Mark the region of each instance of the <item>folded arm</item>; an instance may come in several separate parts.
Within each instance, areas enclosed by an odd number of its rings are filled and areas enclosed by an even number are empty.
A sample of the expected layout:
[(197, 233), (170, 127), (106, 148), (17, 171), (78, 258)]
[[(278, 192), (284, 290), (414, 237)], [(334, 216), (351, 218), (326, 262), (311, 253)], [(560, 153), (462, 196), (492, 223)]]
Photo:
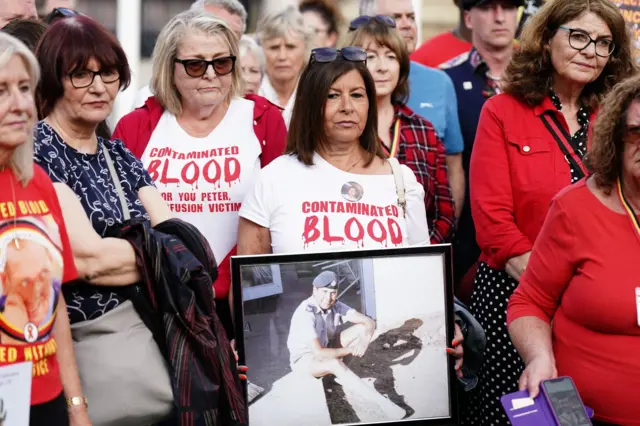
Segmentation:
[(53, 183), (60, 203), (72, 250), (74, 260), (79, 276), (96, 285), (123, 286), (137, 282), (140, 278), (135, 252), (131, 244), (124, 240), (116, 238), (102, 238), (94, 229), (82, 205), (73, 191), (64, 183)]

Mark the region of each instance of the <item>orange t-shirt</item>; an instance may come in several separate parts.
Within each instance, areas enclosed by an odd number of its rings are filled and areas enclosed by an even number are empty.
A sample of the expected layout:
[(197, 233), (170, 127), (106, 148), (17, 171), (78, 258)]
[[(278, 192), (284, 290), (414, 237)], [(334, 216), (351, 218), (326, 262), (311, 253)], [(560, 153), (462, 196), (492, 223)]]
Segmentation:
[(75, 279), (77, 275), (61, 210), (52, 182), (39, 166), (34, 166), (34, 177), (24, 188), (17, 180), (12, 171), (7, 168), (0, 173), (0, 366), (27, 361), (33, 362), (31, 404), (35, 405), (50, 401), (63, 392), (56, 355), (57, 347), (52, 335), (62, 283)]

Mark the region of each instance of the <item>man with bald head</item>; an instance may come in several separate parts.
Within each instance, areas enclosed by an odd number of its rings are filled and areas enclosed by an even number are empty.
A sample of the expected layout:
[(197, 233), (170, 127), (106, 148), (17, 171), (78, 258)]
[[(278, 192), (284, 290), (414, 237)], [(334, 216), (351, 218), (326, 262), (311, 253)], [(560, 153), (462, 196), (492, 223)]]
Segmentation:
[(0, 0), (0, 28), (4, 27), (7, 23), (13, 19), (37, 19), (38, 15), (36, 9), (35, 0)]

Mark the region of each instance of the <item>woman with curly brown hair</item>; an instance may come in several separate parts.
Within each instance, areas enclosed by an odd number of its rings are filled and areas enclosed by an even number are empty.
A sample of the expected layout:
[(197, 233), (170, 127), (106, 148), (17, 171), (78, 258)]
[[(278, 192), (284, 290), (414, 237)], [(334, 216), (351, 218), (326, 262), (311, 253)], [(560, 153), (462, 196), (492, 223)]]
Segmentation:
[(472, 399), (465, 419), (475, 424), (508, 424), (499, 400), (501, 395), (517, 390), (517, 383), (524, 366), (510, 340), (505, 325), (507, 303), (528, 263), (532, 247), (541, 229), (551, 199), (563, 188), (584, 178), (587, 173), (583, 158), (587, 150), (589, 124), (601, 99), (614, 85), (635, 72), (629, 36), (622, 16), (614, 4), (606, 0), (554, 0), (541, 8), (524, 29), (520, 46), (507, 69), (502, 94), (487, 100), (481, 113), (470, 165), (470, 198), (478, 245), (482, 252), (474, 287), (472, 310), (485, 329), (488, 340), (478, 393)]
[(546, 219), (534, 246), (527, 269), (509, 303), (508, 316), (510, 336), (527, 365), (520, 379), (520, 388), (536, 396), (541, 380), (567, 375), (572, 377), (585, 404), (595, 409), (597, 424), (640, 425), (640, 321), (640, 274), (637, 264), (640, 254), (640, 109), (640, 77), (634, 77), (616, 86), (601, 105), (588, 158), (594, 175), (562, 191), (553, 200)]

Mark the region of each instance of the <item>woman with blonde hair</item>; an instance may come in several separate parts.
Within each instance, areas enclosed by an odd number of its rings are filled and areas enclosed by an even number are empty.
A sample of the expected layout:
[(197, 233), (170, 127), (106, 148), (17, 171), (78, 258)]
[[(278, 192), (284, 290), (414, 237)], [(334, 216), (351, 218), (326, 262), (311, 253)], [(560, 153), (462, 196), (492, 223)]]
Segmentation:
[(148, 99), (144, 106), (122, 118), (114, 132), (143, 163), (175, 216), (196, 226), (208, 241), (219, 266), (219, 275), (214, 284), (217, 310), (229, 336), (234, 334), (227, 298), (231, 282), (230, 257), (235, 255), (240, 204), (261, 169), (283, 153), (286, 136), (286, 129), (279, 109), (260, 96), (252, 95), (242, 98), (242, 76), (237, 61), (240, 54), (238, 38), (226, 23), (203, 11), (189, 10), (176, 15), (161, 31), (154, 50), (152, 88), (155, 96)]
[(589, 125), (601, 100), (613, 86), (633, 74), (636, 70), (631, 51), (630, 37), (623, 17), (617, 7), (608, 0), (555, 0), (544, 5), (525, 26), (520, 45), (507, 69), (502, 94), (493, 97), (486, 102), (481, 113), (471, 159), (470, 176), (470, 199), (477, 241), (482, 252), (474, 286), (472, 311), (486, 330), (487, 348), (480, 386), (464, 419), (471, 424), (506, 424), (507, 420), (498, 398), (517, 389), (517, 382), (524, 366), (510, 340), (505, 326), (507, 303), (527, 267), (533, 246), (542, 227), (551, 200), (562, 189), (581, 180), (588, 174), (583, 158), (587, 151)]
[[(7, 356), (2, 359), (3, 365), (32, 361), (26, 372), (31, 377), (30, 426), (58, 426), (90, 424), (76, 365), (65, 299), (61, 295), (62, 285), (78, 277), (61, 209), (52, 182), (41, 168), (33, 166), (33, 127), (37, 119), (34, 95), (40, 73), (36, 58), (24, 44), (12, 36), (0, 32), (0, 115), (0, 264), (0, 350)], [(31, 353), (45, 354), (33, 360), (25, 358)], [(19, 407), (11, 407), (11, 416)]]
[(266, 16), (259, 22), (257, 30), (258, 39), (264, 50), (266, 61), (266, 73), (259, 91), (260, 95), (284, 109), (283, 115), (287, 128), (291, 119), (300, 76), (306, 64), (315, 38), (305, 24), (303, 16), (294, 6), (289, 6), (283, 10)]

